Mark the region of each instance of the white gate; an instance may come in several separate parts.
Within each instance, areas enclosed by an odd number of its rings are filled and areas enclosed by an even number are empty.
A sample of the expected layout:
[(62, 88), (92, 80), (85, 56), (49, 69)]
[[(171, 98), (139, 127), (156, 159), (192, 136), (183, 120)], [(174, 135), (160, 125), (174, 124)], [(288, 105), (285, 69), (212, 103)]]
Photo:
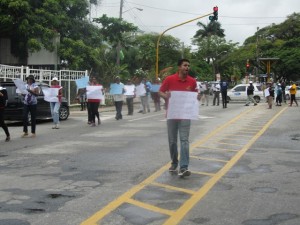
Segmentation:
[(64, 96), (68, 96), (68, 103), (70, 106), (71, 100), (71, 81), (73, 82), (77, 79), (79, 79), (83, 77), (88, 76), (88, 72), (86, 71), (62, 70), (56, 71), (58, 70), (52, 70), (32, 69), (28, 68), (30, 67), (25, 67), (23, 66), (19, 67), (4, 65), (0, 64), (0, 80), (6, 81), (10, 81), (14, 79), (21, 79), (25, 81), (25, 78), (30, 75), (34, 76), (36, 81), (48, 83), (50, 85), (51, 81), (53, 77), (57, 77), (59, 79), (60, 85), (65, 86), (61, 82), (67, 83), (68, 88), (67, 89), (64, 87), (65, 91), (67, 90), (67, 91), (64, 95)]

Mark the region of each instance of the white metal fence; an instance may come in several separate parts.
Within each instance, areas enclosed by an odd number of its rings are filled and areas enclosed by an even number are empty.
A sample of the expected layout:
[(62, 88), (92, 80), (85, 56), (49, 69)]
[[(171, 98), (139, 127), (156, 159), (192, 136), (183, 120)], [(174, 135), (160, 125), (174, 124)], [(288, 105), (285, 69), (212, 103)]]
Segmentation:
[(0, 80), (5, 81), (10, 81), (14, 79), (21, 79), (25, 81), (25, 78), (30, 75), (34, 76), (36, 81), (43, 82), (50, 84), (53, 77), (57, 77), (59, 79), (60, 85), (64, 87), (64, 96), (66, 96), (70, 105), (71, 102), (71, 96), (76, 96), (76, 84), (70, 82), (75, 82), (76, 79), (79, 79), (85, 76), (89, 76), (87, 71), (61, 70), (49, 70), (35, 69), (31, 69), (27, 67), (22, 66), (20, 67), (5, 65), (0, 64)]

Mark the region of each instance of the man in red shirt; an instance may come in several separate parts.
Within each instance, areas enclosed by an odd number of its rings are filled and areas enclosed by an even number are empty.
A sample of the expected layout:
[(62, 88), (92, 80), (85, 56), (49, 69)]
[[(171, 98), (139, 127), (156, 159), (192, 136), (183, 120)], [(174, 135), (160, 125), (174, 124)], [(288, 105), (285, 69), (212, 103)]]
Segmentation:
[[(188, 119), (168, 119), (167, 122), (168, 135), (169, 147), (171, 159), (171, 166), (169, 169), (170, 172), (176, 172), (178, 165), (178, 153), (177, 138), (179, 132), (180, 144), (180, 161), (179, 163), (180, 167), (178, 175), (182, 177), (191, 175), (191, 173), (188, 169), (189, 161), (189, 139), (190, 125), (191, 121)], [(161, 86), (159, 91), (159, 95), (166, 100), (167, 106), (172, 91), (182, 91), (197, 92), (197, 87), (196, 80), (192, 77), (188, 75), (190, 64), (189, 60), (185, 59), (178, 60), (178, 72), (174, 74), (167, 77), (163, 82)], [(200, 95), (198, 95), (198, 100), (200, 99)]]

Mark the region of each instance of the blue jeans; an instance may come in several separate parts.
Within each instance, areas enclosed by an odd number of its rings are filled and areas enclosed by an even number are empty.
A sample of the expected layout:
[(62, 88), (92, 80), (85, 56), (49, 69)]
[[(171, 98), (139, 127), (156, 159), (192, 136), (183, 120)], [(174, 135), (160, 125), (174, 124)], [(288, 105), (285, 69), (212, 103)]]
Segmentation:
[(186, 168), (187, 170), (189, 163), (189, 136), (191, 120), (180, 120), (168, 119), (167, 122), (168, 134), (169, 146), (170, 154), (172, 162), (171, 163), (176, 166), (178, 165), (178, 148), (177, 143), (178, 135), (179, 133), (180, 143), (180, 163), (179, 161), (180, 168)]
[(60, 102), (50, 102), (51, 113), (54, 124), (59, 124), (59, 114)]

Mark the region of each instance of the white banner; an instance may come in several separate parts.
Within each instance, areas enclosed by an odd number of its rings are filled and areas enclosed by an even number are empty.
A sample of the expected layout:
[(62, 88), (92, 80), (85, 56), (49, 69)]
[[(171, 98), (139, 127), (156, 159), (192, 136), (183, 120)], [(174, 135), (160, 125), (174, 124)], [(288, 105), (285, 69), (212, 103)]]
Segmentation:
[(28, 92), (26, 88), (25, 83), (24, 84), (23, 80), (19, 79), (14, 79), (13, 81), (15, 84), (17, 88), (16, 92), (18, 93), (25, 94), (25, 95), (29, 93)]
[(103, 87), (104, 86), (86, 86), (86, 89), (87, 99), (99, 99), (103, 100), (104, 99), (102, 91)]
[(171, 96), (169, 100), (167, 114), (167, 119), (185, 119), (198, 120), (199, 116), (199, 102), (197, 99), (198, 92), (175, 91), (171, 91)]
[(145, 84), (142, 83), (140, 84), (136, 87), (136, 95), (139, 96), (145, 96), (146, 93)]
[(135, 90), (135, 85), (125, 85), (124, 87), (125, 91), (124, 95), (134, 95), (135, 93), (134, 94)]
[(42, 88), (42, 89), (44, 96), (44, 100), (48, 102), (57, 102), (59, 101), (57, 95), (58, 97), (58, 93), (60, 89), (61, 88)]

